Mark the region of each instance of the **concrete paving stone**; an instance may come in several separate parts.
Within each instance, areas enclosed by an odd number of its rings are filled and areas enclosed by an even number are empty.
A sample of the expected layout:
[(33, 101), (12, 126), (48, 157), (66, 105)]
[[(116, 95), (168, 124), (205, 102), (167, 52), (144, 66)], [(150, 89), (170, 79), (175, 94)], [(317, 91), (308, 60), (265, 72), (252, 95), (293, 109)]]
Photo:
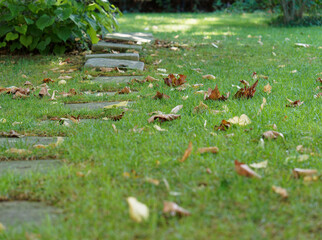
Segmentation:
[(11, 173), (19, 175), (26, 175), (29, 173), (46, 173), (50, 171), (51, 170), (58, 168), (61, 164), (60, 160), (30, 160), (32, 161), (24, 160), (19, 160), (17, 161), (0, 161), (0, 176), (6, 173)]
[(93, 59), (88, 59), (85, 64), (85, 67), (103, 67), (112, 68), (117, 67), (123, 69), (121, 68), (130, 69), (135, 69), (143, 71), (144, 67), (144, 63), (139, 61), (121, 60), (115, 59), (95, 58), (91, 58)]
[(62, 211), (54, 207), (46, 205), (45, 203), (40, 202), (18, 201), (5, 201), (0, 203), (0, 221), (5, 227), (9, 227), (18, 228), (22, 225), (30, 225), (35, 226), (40, 224), (44, 222), (48, 219), (54, 220)]
[(98, 58), (116, 59), (126, 60), (137, 61), (139, 60), (139, 54), (137, 53), (116, 53), (114, 54), (93, 54), (85, 55), (85, 59)]
[(28, 136), (24, 136), (26, 137), (18, 138), (12, 138), (0, 137), (0, 146), (5, 147), (14, 147), (25, 146), (25, 145), (29, 146), (37, 144), (40, 144), (47, 145), (51, 143), (56, 143), (57, 141), (57, 137), (42, 137)]
[[(120, 103), (121, 102), (91, 102), (89, 103), (81, 103), (69, 104), (65, 104), (65, 106), (69, 108), (71, 110), (91, 110), (102, 109), (106, 106), (112, 105)], [(129, 101), (128, 104), (134, 103)]]
[(140, 80), (144, 79), (144, 76), (116, 76), (108, 77), (102, 76), (104, 77), (97, 77), (91, 81), (94, 81), (92, 82), (105, 83), (125, 83), (129, 82), (133, 79), (137, 79)]
[(139, 51), (142, 50), (142, 46), (135, 45), (123, 44), (115, 43), (111, 43), (103, 41), (101, 41), (96, 44), (93, 44), (92, 47), (92, 51), (101, 51), (107, 49), (121, 51), (125, 51), (131, 49), (131, 50), (135, 50)]
[(125, 41), (129, 41), (145, 43), (151, 43), (154, 39), (152, 33), (143, 33), (137, 32), (139, 33), (110, 33), (105, 35), (104, 38), (106, 40), (110, 40)]

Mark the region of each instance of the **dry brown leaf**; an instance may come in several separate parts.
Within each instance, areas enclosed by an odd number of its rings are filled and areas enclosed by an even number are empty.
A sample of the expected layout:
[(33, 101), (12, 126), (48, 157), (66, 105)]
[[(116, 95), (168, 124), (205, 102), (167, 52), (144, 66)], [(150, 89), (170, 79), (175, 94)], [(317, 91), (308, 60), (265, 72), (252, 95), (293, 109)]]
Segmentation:
[[(245, 86), (244, 88), (239, 89), (235, 95), (234, 94), (234, 98), (244, 98), (248, 99), (253, 97), (256, 91), (256, 87), (258, 83), (258, 79), (253, 85), (249, 87)], [(256, 77), (256, 74), (255, 75)]]
[(320, 76), (316, 81), (321, 84), (322, 84), (322, 78)]
[(113, 121), (119, 121), (124, 117), (125, 111), (120, 114), (112, 116), (110, 116), (107, 118)]
[(263, 97), (263, 101), (257, 114), (258, 116), (260, 114), (266, 104), (267, 103), (266, 98)]
[(118, 94), (127, 94), (131, 93), (131, 91), (129, 87), (124, 87), (122, 90), (118, 91)]
[(218, 153), (219, 150), (218, 147), (206, 147), (202, 148), (198, 148), (198, 151), (200, 154), (205, 153)]
[(48, 147), (48, 145), (38, 144), (32, 146), (35, 148), (38, 149), (44, 149)]
[(145, 177), (145, 181), (149, 183), (153, 184), (157, 186), (161, 183), (160, 182), (159, 180), (147, 177), (146, 179)]
[(161, 123), (165, 121), (170, 121), (175, 120), (181, 117), (181, 115), (171, 114), (157, 114), (159, 115), (155, 115), (149, 118), (148, 121), (149, 123), (153, 122), (158, 119)]
[(118, 133), (118, 131), (115, 125), (113, 124), (111, 125), (115, 133)]
[(155, 77), (148, 76), (144, 79), (146, 82), (149, 82), (160, 81), (154, 78)]
[(70, 89), (68, 93), (64, 92), (58, 94), (62, 95), (62, 97), (70, 97), (76, 95), (77, 95), (77, 93), (75, 89), (74, 88)]
[(167, 95), (158, 91), (157, 92), (155, 96), (153, 96), (153, 99), (167, 99), (171, 98)]
[(183, 107), (183, 105), (179, 105), (175, 107), (171, 110), (171, 112), (169, 113), (175, 114), (179, 112)]
[(42, 82), (47, 83), (53, 82), (55, 81), (49, 78), (46, 78), (42, 80), (44, 81)]
[(199, 113), (201, 113), (207, 110), (208, 108), (208, 106), (201, 101), (200, 101), (199, 105), (195, 107), (194, 106), (193, 112), (194, 114)]
[(113, 68), (101, 67), (100, 70), (102, 72), (111, 72), (115, 70), (115, 68)]
[(297, 178), (308, 176), (312, 176), (317, 174), (319, 172), (315, 169), (304, 169), (296, 168), (294, 169), (293, 170), (293, 175), (296, 179)]
[(23, 149), (11, 148), (7, 150), (6, 149), (6, 153), (10, 153), (22, 155), (27, 154), (29, 154), (33, 153), (29, 150)]
[(176, 204), (175, 202), (170, 202), (166, 201), (164, 202), (163, 213), (166, 214), (171, 214), (169, 215), (174, 216), (178, 214), (180, 216), (189, 216), (190, 214), (190, 212)]
[(13, 130), (8, 131), (10, 132), (0, 132), (0, 136), (4, 137), (15, 138), (20, 138), (25, 136), (21, 134), (20, 134)]
[(264, 75), (260, 75), (257, 77), (262, 78), (266, 80), (270, 77)]
[(245, 80), (240, 80), (240, 81), (245, 87), (250, 85), (249, 84), (246, 80)]
[(50, 96), (49, 92), (48, 94), (48, 89), (45, 85), (45, 87), (43, 87), (40, 89), (39, 96), (42, 97), (46, 96)]
[(263, 91), (267, 93), (268, 94), (270, 94), (272, 89), (272, 85), (271, 87), (269, 83), (268, 84), (264, 86)]
[(263, 137), (266, 139), (277, 139), (275, 138), (280, 137), (284, 138), (283, 134), (275, 131), (267, 131), (263, 133)]
[(215, 80), (217, 78), (213, 75), (209, 74), (205, 75), (203, 75), (202, 78), (205, 79), (211, 80)]
[(281, 197), (285, 199), (288, 198), (288, 194), (286, 189), (276, 186), (272, 186), (272, 190), (276, 193), (280, 195)]
[(216, 85), (214, 90), (213, 90), (210, 88), (208, 88), (208, 92), (204, 95), (204, 100), (211, 100), (226, 101), (228, 98), (230, 94), (229, 92), (225, 94), (227, 95), (225, 96), (220, 94), (220, 92), (219, 92), (217, 84)]
[(186, 81), (185, 82), (186, 77), (185, 75), (179, 74), (179, 78), (176, 78), (173, 74), (169, 74), (168, 77), (164, 78), (164, 80), (165, 84), (169, 86), (170, 87), (180, 86), (181, 85), (185, 83)]
[(27, 85), (31, 86), (33, 85), (30, 81), (26, 81), (24, 84), (24, 86), (29, 86)]
[(222, 120), (221, 124), (219, 126), (215, 126), (214, 129), (217, 131), (225, 131), (231, 126), (230, 122), (226, 121), (227, 120)]
[(65, 80), (68, 79), (66, 80), (73, 78), (70, 76), (61, 76), (57, 78), (60, 79)]
[(288, 107), (296, 107), (301, 105), (305, 102), (303, 100), (302, 102), (299, 100), (293, 101), (289, 99), (287, 99), (290, 103), (285, 106)]
[(249, 166), (236, 160), (235, 161), (235, 169), (237, 173), (238, 174), (242, 176), (249, 177), (261, 178), (261, 176), (259, 175), (251, 169), (250, 170)]
[(190, 155), (192, 151), (193, 147), (192, 143), (190, 140), (188, 147), (185, 151), (183, 157), (178, 161), (183, 162), (190, 156)]

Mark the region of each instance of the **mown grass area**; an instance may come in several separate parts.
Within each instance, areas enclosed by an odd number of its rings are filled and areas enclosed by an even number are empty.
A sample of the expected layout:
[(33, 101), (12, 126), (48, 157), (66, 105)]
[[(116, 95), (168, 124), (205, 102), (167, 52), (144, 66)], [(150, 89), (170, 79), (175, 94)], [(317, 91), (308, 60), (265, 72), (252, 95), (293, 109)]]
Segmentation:
[[(139, 56), (146, 62), (146, 70), (141, 74), (152, 76), (160, 80), (150, 88), (148, 83), (130, 85), (139, 92), (133, 94), (102, 97), (79, 95), (68, 98), (59, 98), (56, 105), (50, 101), (33, 96), (26, 99), (14, 99), (8, 95), (0, 95), (0, 119), (5, 118), (6, 122), (0, 124), (0, 131), (14, 130), (21, 133), (33, 135), (66, 136), (64, 143), (55, 149), (31, 149), (32, 153), (22, 158), (52, 156), (65, 160), (62, 168), (54, 169), (48, 174), (33, 174), (25, 177), (8, 174), (0, 177), (0, 198), (6, 196), (13, 200), (21, 198), (42, 201), (62, 209), (64, 213), (54, 222), (48, 221), (38, 226), (20, 226), (16, 228), (9, 228), (1, 235), (0, 239), (25, 239), (25, 232), (39, 234), (43, 239), (318, 239), (321, 234), (321, 181), (306, 181), (292, 178), (292, 168), (316, 169), (321, 172), (321, 139), (322, 134), (321, 117), (321, 98), (313, 98), (319, 92), (317, 78), (322, 77), (321, 50), (321, 28), (274, 28), (267, 25), (270, 16), (259, 14), (228, 15), (216, 14), (126, 14), (120, 20), (120, 29), (124, 32), (146, 31), (153, 33), (156, 38), (176, 42), (179, 50), (146, 46)], [(51, 89), (66, 92), (73, 87), (78, 92), (89, 90), (99, 91), (121, 89), (126, 85), (91, 84), (85, 77), (89, 74), (94, 75), (95, 71), (86, 72), (82, 67), (82, 56), (0, 56), (0, 87), (21, 86), (27, 79), (37, 86), (41, 84), (43, 79), (49, 77), (57, 82), (48, 84)], [(88, 122), (68, 127), (50, 123), (40, 124), (41, 120), (52, 117), (80, 116), (100, 118), (121, 113), (121, 109), (72, 112), (60, 104), (65, 102), (112, 101), (121, 99), (136, 101), (120, 121)], [(240, 85), (239, 80), (243, 79), (253, 83), (252, 72), (268, 76), (268, 80), (260, 78), (254, 98), (246, 100), (237, 100), (230, 97), (228, 101), (204, 101), (209, 110), (195, 115), (192, 111), (204, 98), (195, 91), (214, 88), (217, 83), (221, 94), (230, 91), (232, 95), (238, 90), (234, 85)], [(183, 91), (173, 90), (164, 84), (156, 68), (164, 68), (169, 73), (185, 74), (190, 85), (201, 83), (205, 85), (197, 89), (190, 87)], [(158, 110), (169, 114), (171, 109), (182, 103), (181, 119), (159, 124), (167, 132), (160, 132), (147, 122), (150, 112)], [(148, 221), (138, 224), (130, 219), (126, 199), (132, 195), (149, 207), (150, 215)], [(263, 179), (252, 179), (239, 176), (235, 171), (234, 163), (236, 159), (247, 164), (268, 160), (268, 167), (255, 170)], [(245, 113), (253, 122), (245, 127), (234, 125), (225, 132), (214, 131), (214, 127), (222, 121)], [(191, 212), (190, 216), (181, 218), (175, 217), (165, 218), (162, 213), (163, 201), (173, 201)], [(264, 149), (260, 143), (262, 133), (272, 129), (273, 123), (286, 139), (265, 140)], [(60, 74), (74, 76), (64, 85), (57, 85), (60, 73), (49, 70), (57, 67), (61, 69), (77, 68), (76, 72)], [(219, 154), (198, 154), (197, 148), (215, 146), (219, 147)], [(285, 188), (289, 195), (289, 199), (283, 199), (271, 190), (273, 185)], [(190, 140), (193, 144), (193, 152), (185, 162), (179, 162)], [(23, 157), (6, 153), (4, 147), (0, 146), (2, 160), (15, 160)], [(285, 106), (288, 102), (286, 98), (304, 101), (300, 107), (290, 108)], [(153, 100), (156, 90), (169, 95), (171, 99)], [(202, 79), (203, 74), (212, 74), (216, 76), (215, 80)], [(159, 186), (146, 181), (147, 177), (160, 180)], [(258, 114), (264, 96), (268, 102), (262, 112)], [(262, 88), (269, 83), (273, 91), (268, 95)], [(226, 104), (228, 112), (213, 114), (210, 110), (222, 110)], [(301, 144), (308, 150), (302, 154), (295, 149)], [(309, 48), (295, 47), (295, 43), (311, 44)], [(166, 186), (165, 181), (169, 183), (171, 191), (181, 193), (172, 196)], [(299, 157), (304, 154), (310, 155), (307, 160), (300, 162)], [(70, 58), (71, 64), (59, 66), (66, 58)], [(133, 128), (144, 128), (143, 132), (132, 132)], [(152, 63), (160, 59), (164, 60), (158, 66)], [(118, 128), (118, 133), (113, 132), (112, 123)], [(12, 127), (14, 121), (23, 123)], [(195, 68), (200, 68), (202, 73), (196, 72)], [(213, 47), (210, 43), (215, 43), (219, 48)]]

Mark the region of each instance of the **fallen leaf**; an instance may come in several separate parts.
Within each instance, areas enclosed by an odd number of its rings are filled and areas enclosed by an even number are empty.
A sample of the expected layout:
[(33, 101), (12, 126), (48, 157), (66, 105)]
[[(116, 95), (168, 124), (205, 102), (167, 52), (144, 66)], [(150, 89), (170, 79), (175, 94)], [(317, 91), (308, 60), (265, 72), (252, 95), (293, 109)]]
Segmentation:
[(261, 75), (261, 74), (257, 77), (262, 78), (266, 80), (270, 77), (263, 75)]
[(113, 124), (111, 125), (115, 133), (118, 133), (118, 131), (115, 125)]
[(288, 198), (288, 194), (286, 189), (276, 186), (272, 186), (272, 190), (276, 193), (280, 195), (281, 197), (285, 199)]
[(304, 183), (305, 182), (317, 181), (319, 179), (318, 176), (305, 176), (303, 179)]
[(29, 78), (24, 74), (22, 74), (22, 78)]
[(297, 70), (293, 70), (289, 73), (297, 73)]
[(193, 147), (192, 143), (190, 140), (188, 147), (185, 151), (183, 157), (182, 156), (181, 160), (178, 161), (183, 162), (190, 156), (190, 155), (192, 151)]
[(155, 96), (153, 96), (153, 99), (167, 99), (171, 98), (167, 95), (158, 91), (157, 92)]
[(225, 96), (220, 94), (220, 92), (219, 92), (217, 84), (216, 85), (214, 90), (213, 90), (210, 88), (208, 88), (208, 92), (204, 95), (204, 100), (211, 100), (226, 101), (228, 98), (230, 94), (229, 92), (225, 94), (227, 95)]
[(65, 85), (67, 82), (64, 80), (62, 80), (58, 82), (58, 85)]
[(149, 82), (160, 81), (154, 78), (155, 77), (148, 76), (144, 79), (146, 82)]
[(218, 48), (218, 47), (215, 43), (211, 43), (212, 46), (216, 48)]
[(158, 131), (164, 132), (162, 131), (167, 131), (169, 130), (163, 129), (159, 126), (157, 125), (152, 126)]
[(22, 155), (29, 154), (33, 153), (29, 150), (23, 149), (11, 148), (7, 150), (6, 149), (6, 153), (10, 153)]
[(286, 66), (284, 65), (278, 65), (278, 68), (284, 68)]
[(131, 91), (129, 87), (124, 87), (122, 90), (118, 91), (118, 94), (127, 94), (131, 93)]
[(38, 144), (32, 146), (35, 148), (38, 149), (44, 149), (48, 147), (48, 145)]
[(181, 207), (174, 202), (171, 202), (165, 201), (163, 205), (163, 213), (166, 214), (171, 214), (169, 215), (174, 216), (178, 214), (180, 216), (189, 216), (190, 214), (190, 212)]
[(160, 181), (156, 179), (150, 178), (146, 177), (148, 178), (145, 178), (145, 181), (149, 183), (153, 184), (157, 186), (160, 184)]
[(233, 118), (226, 120), (230, 123), (233, 124), (237, 124), (241, 126), (245, 126), (251, 123), (251, 121), (247, 115), (243, 114), (240, 117), (236, 116)]
[(205, 79), (211, 80), (215, 80), (217, 78), (213, 75), (209, 74), (205, 75), (203, 75), (202, 78)]
[(45, 83), (53, 82), (55, 81), (49, 78), (44, 78), (46, 79), (43, 79), (44, 84)]
[(0, 136), (12, 138), (20, 138), (25, 136), (21, 134), (20, 134), (13, 130), (8, 131), (10, 132), (0, 132)]
[(50, 96), (50, 94), (48, 92), (48, 88), (46, 87), (42, 87), (39, 92), (39, 96), (42, 97), (46, 96)]
[(290, 103), (285, 106), (288, 107), (296, 107), (301, 105), (305, 102), (303, 100), (302, 102), (299, 100), (293, 101), (289, 99), (287, 99)]
[[(258, 79), (253, 85), (249, 87), (245, 86), (244, 88), (239, 89), (235, 95), (234, 94), (234, 98), (244, 98), (248, 99), (253, 97), (256, 91), (256, 87), (258, 83)], [(256, 77), (256, 74), (255, 75)]]
[(133, 220), (137, 222), (141, 222), (148, 219), (149, 215), (149, 211), (148, 207), (144, 204), (138, 201), (136, 198), (132, 197), (128, 197), (127, 200), (129, 207), (129, 212), (130, 216)]
[(24, 86), (32, 86), (33, 85), (30, 81), (26, 81), (24, 84)]
[(165, 121), (170, 121), (175, 120), (181, 117), (181, 115), (171, 114), (157, 114), (159, 115), (155, 115), (149, 118), (148, 121), (149, 123), (153, 122), (158, 119), (161, 123)]
[(258, 116), (260, 114), (266, 104), (267, 103), (266, 98), (263, 97), (263, 101), (257, 114)]
[(198, 148), (198, 151), (200, 154), (205, 153), (218, 153), (219, 150), (218, 147), (206, 147), (202, 148)]
[(111, 72), (115, 70), (115, 68), (113, 68), (101, 67), (100, 70), (102, 72)]
[(283, 134), (275, 131), (267, 131), (263, 133), (263, 137), (266, 139), (277, 139), (275, 138), (280, 137), (284, 138)]
[(64, 92), (58, 94), (62, 95), (62, 97), (69, 97), (77, 95), (77, 93), (75, 89), (73, 88), (71, 89), (70, 89), (68, 93)]
[(169, 74), (168, 77), (164, 78), (164, 80), (165, 84), (169, 86), (170, 87), (174, 86), (173, 87), (182, 85), (182, 84), (186, 83), (185, 78), (186, 80), (186, 76), (181, 74), (179, 74), (179, 78), (176, 78), (173, 74)]
[(121, 112), (123, 113), (117, 115), (111, 116), (110, 116), (107, 118), (113, 121), (120, 121), (124, 116), (125, 112)]
[(296, 46), (307, 48), (311, 46), (309, 44), (299, 43), (295, 43), (295, 47)]
[(182, 96), (182, 100), (187, 100), (189, 96)]
[(225, 131), (231, 126), (230, 122), (226, 121), (227, 120), (222, 120), (221, 124), (219, 126), (215, 126), (214, 129), (217, 131)]
[(235, 169), (237, 173), (238, 174), (242, 176), (249, 177), (261, 178), (261, 176), (259, 175), (251, 169), (250, 170), (249, 166), (236, 160), (235, 161)]
[(312, 176), (317, 174), (319, 172), (315, 169), (304, 169), (296, 168), (294, 169), (293, 170), (293, 175), (296, 179), (297, 178), (304, 176), (304, 177), (307, 176)]
[(67, 80), (73, 78), (70, 76), (61, 76), (57, 78), (60, 79)]
[(205, 85), (203, 84), (194, 84), (191, 86), (195, 89), (199, 89), (197, 88), (202, 87)]
[(249, 84), (246, 80), (245, 80), (240, 80), (240, 81), (245, 87), (250, 85)]
[(200, 101), (199, 105), (195, 107), (194, 106), (193, 112), (194, 114), (199, 113), (201, 113), (207, 110), (208, 108), (208, 106), (201, 101)]
[(268, 161), (267, 160), (257, 163), (253, 163), (249, 165), (253, 168), (258, 168), (256, 169), (261, 168), (266, 168), (268, 163)]
[(304, 155), (299, 155), (297, 159), (299, 159), (296, 161), (301, 162), (305, 161), (309, 159), (310, 155), (306, 154), (302, 154)]
[(149, 88), (153, 88), (153, 84), (151, 82), (148, 86)]
[(124, 101), (120, 102), (116, 104), (109, 105), (104, 107), (104, 109), (111, 109), (117, 107), (123, 107), (127, 106), (128, 102), (129, 101)]
[(270, 94), (272, 89), (272, 86), (270, 86), (269, 82), (266, 86), (265, 84), (263, 91), (267, 93), (268, 94)]
[(183, 107), (183, 105), (179, 105), (175, 107), (171, 110), (171, 112), (169, 113), (175, 114), (179, 112)]

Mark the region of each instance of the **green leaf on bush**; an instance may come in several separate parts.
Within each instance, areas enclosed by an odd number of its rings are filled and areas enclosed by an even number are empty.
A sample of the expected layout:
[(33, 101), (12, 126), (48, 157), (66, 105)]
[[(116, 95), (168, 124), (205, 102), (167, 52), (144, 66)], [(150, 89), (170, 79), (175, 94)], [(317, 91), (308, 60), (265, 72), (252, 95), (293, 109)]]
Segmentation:
[(11, 13), (11, 15), (15, 17), (19, 15), (25, 8), (24, 6), (13, 3), (14, 4), (8, 4), (8, 7)]
[(99, 40), (99, 38), (95, 35), (97, 35), (96, 31), (91, 27), (89, 27), (88, 31), (87, 29), (87, 34), (89, 35), (91, 39), (93, 44), (96, 44)]
[(30, 46), (29, 47), (29, 48), (31, 51), (35, 49), (37, 46), (40, 39), (39, 37), (33, 37), (33, 40)]
[(26, 17), (24, 17), (25, 21), (28, 25), (32, 24), (35, 22), (31, 19)]
[(14, 27), (16, 31), (24, 35), (25, 34), (26, 34), (28, 26), (27, 25), (23, 25), (21, 26), (16, 26)]
[(17, 41), (13, 42), (10, 46), (10, 51), (14, 51), (16, 49), (21, 49), (22, 47), (22, 45)]
[(10, 32), (8, 33), (7, 34), (5, 40), (7, 41), (11, 41), (17, 39), (19, 36), (19, 34)]
[(40, 6), (33, 3), (30, 3), (28, 6), (29, 10), (34, 13), (39, 13), (37, 12), (43, 9), (41, 8), (40, 7)]
[(69, 18), (69, 17), (72, 13), (72, 8), (64, 6), (66, 7), (64, 8), (59, 8), (55, 10), (55, 12), (56, 16), (62, 20), (63, 21)]
[(56, 55), (59, 55), (64, 54), (65, 50), (66, 50), (65, 46), (57, 45), (56, 44), (53, 50)]
[(37, 20), (36, 24), (39, 29), (42, 30), (47, 27), (52, 25), (54, 23), (55, 19), (53, 16), (52, 18), (46, 14), (44, 14)]
[(39, 42), (38, 46), (37, 44), (37, 49), (41, 50), (39, 51), (44, 51), (47, 45), (51, 42), (51, 38), (49, 37), (47, 37), (46, 40)]
[(4, 47), (8, 44), (6, 42), (2, 42), (1, 44), (0, 42), (0, 48)]
[(4, 25), (0, 26), (0, 37), (4, 36), (6, 34), (12, 30), (12, 27), (7, 25)]
[(20, 38), (20, 43), (26, 47), (27, 47), (31, 44), (33, 40), (32, 36), (21, 35)]
[(57, 34), (59, 38), (65, 42), (66, 42), (66, 40), (70, 37), (72, 32), (70, 28), (68, 27), (62, 27), (58, 29), (57, 30)]

